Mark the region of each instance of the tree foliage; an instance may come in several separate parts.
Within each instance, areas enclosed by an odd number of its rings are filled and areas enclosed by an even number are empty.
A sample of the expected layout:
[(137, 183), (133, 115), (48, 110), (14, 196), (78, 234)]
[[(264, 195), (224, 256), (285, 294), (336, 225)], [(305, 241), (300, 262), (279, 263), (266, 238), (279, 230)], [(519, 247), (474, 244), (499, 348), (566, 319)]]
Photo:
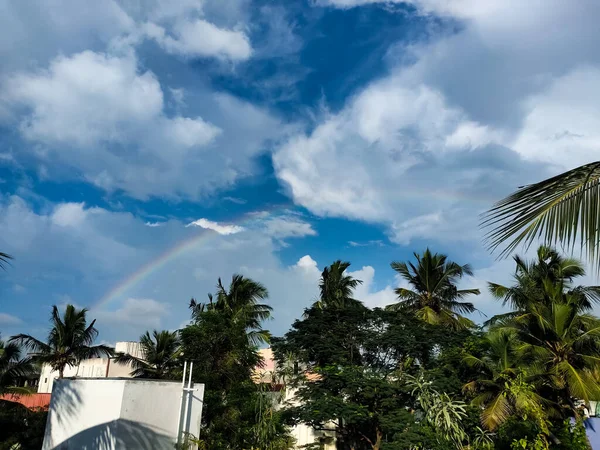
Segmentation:
[(398, 296), (399, 302), (388, 306), (388, 309), (406, 313), (411, 313), (430, 324), (443, 324), (458, 328), (473, 326), (472, 322), (465, 318), (460, 314), (472, 313), (476, 310), (473, 304), (462, 300), (471, 295), (479, 295), (479, 289), (457, 289), (457, 283), (464, 275), (472, 275), (472, 268), (468, 265), (460, 265), (447, 259), (447, 255), (433, 253), (427, 248), (422, 255), (415, 253), (416, 265), (412, 262), (392, 262), (391, 267), (408, 283), (411, 288), (398, 287), (395, 292)]
[(123, 353), (116, 355), (114, 362), (131, 365), (132, 369), (131, 375), (135, 377), (154, 379), (171, 379), (181, 364), (179, 357), (181, 354), (181, 346), (178, 332), (160, 331), (154, 330), (151, 336), (148, 331), (140, 337), (140, 344), (142, 352), (141, 357), (136, 357), (132, 355)]
[(46, 343), (30, 335), (22, 334), (11, 337), (10, 342), (23, 346), (31, 352), (30, 356), (33, 361), (41, 364), (45, 363), (50, 365), (52, 369), (59, 372), (59, 378), (63, 377), (65, 368), (76, 366), (81, 360), (96, 357), (112, 357), (113, 351), (110, 347), (103, 345), (93, 345), (94, 341), (98, 334), (94, 320), (88, 325), (86, 319), (87, 309), (77, 309), (72, 305), (67, 305), (64, 314), (61, 316), (57, 306), (53, 306), (51, 314), (51, 327)]

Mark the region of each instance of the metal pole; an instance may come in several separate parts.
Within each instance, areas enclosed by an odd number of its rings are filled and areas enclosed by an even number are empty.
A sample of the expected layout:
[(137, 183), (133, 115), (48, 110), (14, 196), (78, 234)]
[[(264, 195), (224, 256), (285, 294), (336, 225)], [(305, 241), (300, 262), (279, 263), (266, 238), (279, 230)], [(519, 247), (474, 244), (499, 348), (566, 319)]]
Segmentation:
[(183, 432), (185, 433), (187, 429), (188, 423), (189, 408), (190, 400), (190, 396), (193, 395), (191, 387), (191, 382), (193, 366), (193, 360), (190, 365), (189, 378), (188, 384), (186, 401), (184, 413)]
[(179, 414), (177, 428), (177, 436), (176, 443), (178, 444), (180, 443), (181, 433), (181, 426), (182, 412), (183, 404), (185, 389), (185, 378), (187, 367), (187, 361), (184, 361), (184, 366), (182, 379), (181, 394), (179, 410)]

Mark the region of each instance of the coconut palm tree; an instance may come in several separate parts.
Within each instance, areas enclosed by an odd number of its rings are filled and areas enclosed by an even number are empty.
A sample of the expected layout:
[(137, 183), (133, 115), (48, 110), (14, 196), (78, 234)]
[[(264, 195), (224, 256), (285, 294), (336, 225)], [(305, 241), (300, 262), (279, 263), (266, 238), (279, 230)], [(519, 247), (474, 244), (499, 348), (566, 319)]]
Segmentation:
[(95, 357), (112, 356), (114, 350), (104, 345), (92, 345), (98, 334), (97, 330), (94, 326), (96, 321), (94, 320), (88, 325), (86, 321), (87, 309), (77, 309), (72, 305), (67, 305), (62, 318), (57, 306), (53, 306), (51, 316), (51, 328), (46, 342), (41, 341), (30, 335), (22, 334), (11, 337), (10, 342), (23, 346), (32, 352), (31, 357), (33, 362), (49, 364), (55, 370), (59, 372), (59, 378), (63, 378), (65, 368), (76, 366), (81, 360)]
[(577, 410), (571, 399), (576, 398), (588, 401), (600, 398), (600, 387), (597, 376), (600, 371), (600, 319), (590, 314), (582, 313), (582, 296), (566, 291), (560, 283), (554, 284), (546, 283), (545, 288), (549, 302), (531, 302), (525, 313), (513, 319), (509, 319), (500, 325), (499, 329), (510, 330), (519, 342), (522, 356), (543, 373), (547, 385), (552, 388), (551, 393), (569, 414), (578, 415)]
[(504, 245), (501, 255), (508, 255), (521, 243), (528, 245), (541, 239), (549, 244), (560, 243), (567, 247), (573, 248), (578, 242), (591, 261), (600, 269), (600, 253), (598, 249), (600, 240), (600, 161), (584, 165), (543, 181), (522, 187), (512, 194), (497, 203), (483, 216), (482, 225), (490, 230), (486, 237), (489, 246), (493, 251)]
[(500, 320), (517, 316), (526, 312), (530, 302), (544, 302), (549, 305), (545, 284), (555, 285), (559, 284), (571, 294), (581, 297), (579, 304), (582, 311), (589, 311), (596, 302), (600, 301), (600, 286), (572, 286), (573, 281), (577, 278), (585, 275), (585, 270), (582, 263), (576, 259), (563, 257), (555, 250), (547, 246), (540, 246), (537, 251), (537, 258), (528, 262), (518, 255), (514, 257), (516, 268), (514, 277), (515, 283), (508, 287), (494, 283), (488, 283), (490, 292), (496, 299), (501, 300), (504, 306), (510, 306), (514, 311), (492, 317), (485, 325), (490, 325)]
[(323, 269), (319, 284), (320, 294), (319, 299), (315, 305), (321, 308), (328, 307), (343, 308), (353, 304), (356, 304), (357, 300), (353, 299), (353, 291), (363, 282), (348, 275), (346, 271), (351, 263), (338, 260)]
[(472, 268), (468, 265), (460, 265), (447, 259), (446, 255), (434, 253), (428, 249), (421, 255), (413, 253), (418, 263), (392, 262), (391, 267), (409, 284), (412, 289), (401, 287), (394, 290), (398, 296), (399, 302), (388, 306), (388, 310), (411, 312), (424, 321), (431, 324), (445, 324), (460, 328), (471, 325), (471, 321), (461, 316), (461, 314), (477, 311), (472, 303), (461, 301), (470, 295), (476, 295), (480, 293), (479, 289), (458, 289), (456, 283), (465, 275), (472, 275)]
[(10, 263), (10, 260), (13, 259), (12, 256), (6, 253), (2, 252), (0, 252), (0, 267), (1, 269), (5, 269), (5, 266)]
[(29, 359), (22, 359), (21, 350), (17, 344), (13, 343), (6, 343), (0, 339), (0, 395), (4, 394), (30, 392), (25, 388), (16, 387), (16, 383), (20, 377), (32, 375), (34, 371), (33, 367)]
[(517, 415), (521, 417), (528, 416), (544, 426), (546, 415), (551, 408), (550, 403), (538, 394), (533, 383), (536, 379), (534, 371), (527, 372), (525, 362), (518, 350), (519, 344), (511, 330), (501, 330), (488, 333), (485, 339), (489, 348), (488, 352), (480, 357), (469, 354), (464, 358), (465, 363), (480, 373), (480, 377), (466, 384), (463, 389), (476, 395), (472, 403), (481, 409), (481, 422), (486, 429), (494, 431), (510, 417)]
[(197, 321), (201, 314), (206, 311), (217, 311), (229, 317), (235, 324), (243, 326), (247, 331), (249, 340), (256, 344), (268, 342), (270, 336), (268, 331), (262, 329), (262, 322), (270, 318), (272, 307), (260, 302), (268, 298), (268, 291), (264, 285), (251, 279), (235, 273), (227, 290), (219, 277), (217, 285), (217, 291), (214, 297), (209, 294), (209, 303), (199, 303), (192, 299), (189, 306), (192, 311), (192, 319)]
[(178, 332), (161, 331), (154, 330), (151, 336), (148, 331), (140, 337), (140, 342), (143, 355), (139, 358), (132, 355), (121, 353), (115, 357), (115, 362), (126, 364), (130, 364), (133, 370), (130, 375), (137, 377), (156, 379), (164, 379), (169, 378), (172, 373), (173, 369), (179, 366), (178, 358), (181, 354), (181, 344), (179, 338)]

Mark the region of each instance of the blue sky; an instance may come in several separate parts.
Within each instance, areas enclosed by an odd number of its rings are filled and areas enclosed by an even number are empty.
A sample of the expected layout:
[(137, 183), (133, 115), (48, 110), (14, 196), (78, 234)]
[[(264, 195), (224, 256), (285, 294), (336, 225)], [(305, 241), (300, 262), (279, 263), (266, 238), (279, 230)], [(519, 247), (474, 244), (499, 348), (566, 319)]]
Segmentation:
[[(372, 307), (392, 303), (398, 282), (388, 263), (405, 259), (428, 246), (476, 269), (474, 278), (464, 279), (465, 286), (485, 288), (486, 281), (508, 282), (512, 268), (510, 261), (498, 261), (483, 248), (477, 215), (517, 187), (598, 158), (600, 137), (600, 57), (597, 2), (493, 0), (295, 0), (107, 0), (100, 2), (75, 0), (0, 2), (0, 249), (16, 258), (0, 277), (0, 332), (5, 336), (18, 332), (45, 333), (50, 306), (71, 303), (90, 308), (105, 342), (136, 339), (145, 329), (176, 329), (188, 319), (187, 303), (192, 296), (203, 300), (218, 279), (239, 272), (263, 282), (270, 290), (275, 319), (266, 326), (281, 335), (314, 299), (319, 271), (337, 258), (350, 261), (355, 276), (365, 281), (356, 295)], [(487, 315), (500, 310), (486, 292), (472, 300)]]

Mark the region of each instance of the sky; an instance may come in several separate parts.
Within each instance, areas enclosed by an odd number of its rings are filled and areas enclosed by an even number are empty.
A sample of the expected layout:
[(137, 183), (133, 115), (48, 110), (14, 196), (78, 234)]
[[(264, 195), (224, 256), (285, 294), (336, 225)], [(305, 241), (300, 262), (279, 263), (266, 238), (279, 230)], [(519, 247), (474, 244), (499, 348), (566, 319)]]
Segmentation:
[(518, 187), (600, 158), (600, 32), (597, 26), (600, 2), (555, 0), (227, 0), (0, 0), (0, 250), (15, 257), (0, 277), (0, 332), (4, 337), (23, 332), (45, 337), (51, 305), (89, 307), (89, 318), (96, 318), (101, 342), (136, 340), (146, 329), (177, 329), (189, 321), (189, 299), (203, 301), (221, 276), (226, 283), (235, 272), (253, 278), (268, 287), (274, 318), (264, 326), (281, 336), (315, 299), (320, 270), (337, 259), (351, 261), (350, 273), (363, 281), (355, 296), (373, 308), (394, 302), (394, 289), (402, 284), (390, 267), (391, 261), (405, 261), (428, 247), (475, 269), (460, 285), (483, 290), (472, 301), (482, 312), (477, 321), (502, 310), (486, 291), (486, 281), (509, 283), (514, 269), (511, 260), (499, 260), (484, 247), (478, 215)]

